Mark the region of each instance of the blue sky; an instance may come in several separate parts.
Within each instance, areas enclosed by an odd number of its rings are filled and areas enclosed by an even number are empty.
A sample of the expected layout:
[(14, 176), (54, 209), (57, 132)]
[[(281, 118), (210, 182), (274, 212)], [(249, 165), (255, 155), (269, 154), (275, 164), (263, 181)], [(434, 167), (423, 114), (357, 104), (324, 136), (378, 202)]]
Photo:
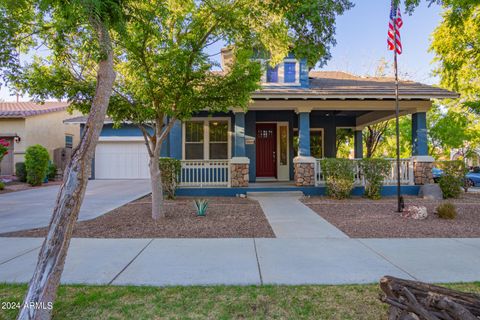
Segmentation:
[[(323, 70), (339, 70), (361, 75), (373, 74), (380, 59), (384, 56), (389, 62), (393, 61), (392, 51), (388, 51), (386, 43), (390, 1), (386, 0), (381, 1), (375, 0), (357, 0), (353, 8), (337, 19), (337, 31), (336, 36), (337, 44), (332, 51), (332, 58)], [(416, 9), (412, 15), (402, 14), (404, 24), (400, 31), (403, 48), (403, 54), (399, 56), (399, 71), (403, 76), (406, 72), (410, 79), (430, 84), (438, 83), (438, 80), (431, 75), (433, 67), (432, 63), (433, 54), (428, 52), (430, 41), (430, 35), (441, 20), (441, 7), (434, 5), (428, 7), (426, 1), (422, 1), (422, 5)]]
[[(386, 41), (390, 0), (356, 0), (353, 8), (337, 19), (337, 30), (336, 34), (337, 44), (332, 51), (332, 58), (322, 70), (335, 70), (344, 71), (359, 75), (370, 75), (374, 73), (379, 60), (384, 56), (390, 63), (393, 59), (391, 51), (387, 50)], [(432, 64), (433, 54), (428, 52), (431, 34), (441, 19), (439, 6), (433, 5), (429, 8), (424, 0), (411, 16), (403, 14), (404, 25), (400, 31), (403, 45), (403, 54), (399, 56), (399, 72), (405, 78), (434, 85), (439, 80), (432, 76), (433, 65)], [(0, 99), (7, 101), (15, 101), (15, 97), (10, 95), (9, 89), (1, 87), (0, 92)], [(28, 97), (22, 97), (21, 101), (28, 100)]]

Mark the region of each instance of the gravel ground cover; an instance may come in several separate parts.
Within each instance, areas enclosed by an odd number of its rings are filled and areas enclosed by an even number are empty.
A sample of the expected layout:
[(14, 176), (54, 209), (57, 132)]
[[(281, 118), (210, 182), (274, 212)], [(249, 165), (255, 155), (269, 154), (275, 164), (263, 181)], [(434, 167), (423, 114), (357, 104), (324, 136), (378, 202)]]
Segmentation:
[[(147, 197), (134, 201), (92, 220), (77, 222), (73, 234), (76, 238), (247, 238), (260, 237), (271, 238), (276, 237), (258, 202), (249, 199), (220, 197), (208, 197), (209, 203), (206, 217), (195, 217), (194, 198), (181, 198), (165, 201), (166, 218), (161, 218), (155, 221), (151, 217), (151, 196)], [(1, 234), (4, 237), (45, 237), (48, 228), (39, 228)]]
[(439, 201), (427, 200), (416, 197), (405, 197), (405, 205), (425, 206), (428, 211), (428, 218), (424, 220), (415, 220), (402, 217), (396, 210), (397, 201), (395, 197), (384, 198), (380, 200), (370, 200), (358, 197), (344, 200), (333, 200), (326, 197), (317, 197), (307, 198), (302, 201), (322, 217), (353, 238), (407, 238), (480, 237), (480, 193), (463, 194), (459, 199), (448, 200), (456, 206), (458, 215), (456, 219), (452, 220), (441, 219), (435, 214), (435, 210), (438, 205), (446, 200)]

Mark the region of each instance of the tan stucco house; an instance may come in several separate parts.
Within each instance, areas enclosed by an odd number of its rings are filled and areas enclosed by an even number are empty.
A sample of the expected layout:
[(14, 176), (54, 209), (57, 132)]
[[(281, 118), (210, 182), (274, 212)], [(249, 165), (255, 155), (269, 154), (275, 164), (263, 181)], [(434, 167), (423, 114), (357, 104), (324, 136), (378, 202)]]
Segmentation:
[(52, 160), (54, 156), (54, 150), (61, 148), (71, 148), (79, 143), (80, 135), (80, 129), (78, 125), (72, 124), (66, 124), (62, 121), (73, 116), (67, 111), (68, 103), (64, 102), (47, 102), (40, 104), (33, 102), (0, 102), (0, 139), (5, 139), (10, 143), (8, 155), (4, 158), (0, 164), (0, 175), (13, 175), (15, 170), (15, 163), (24, 161), (25, 152), (28, 146), (38, 144), (44, 146), (48, 151)]

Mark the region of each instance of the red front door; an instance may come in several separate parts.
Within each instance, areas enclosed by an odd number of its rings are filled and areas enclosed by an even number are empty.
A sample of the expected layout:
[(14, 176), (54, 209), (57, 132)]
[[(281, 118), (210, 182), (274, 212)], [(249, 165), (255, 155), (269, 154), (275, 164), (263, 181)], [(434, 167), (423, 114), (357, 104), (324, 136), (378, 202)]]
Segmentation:
[(276, 162), (276, 129), (277, 125), (273, 123), (274, 124), (256, 124), (256, 177), (277, 177)]

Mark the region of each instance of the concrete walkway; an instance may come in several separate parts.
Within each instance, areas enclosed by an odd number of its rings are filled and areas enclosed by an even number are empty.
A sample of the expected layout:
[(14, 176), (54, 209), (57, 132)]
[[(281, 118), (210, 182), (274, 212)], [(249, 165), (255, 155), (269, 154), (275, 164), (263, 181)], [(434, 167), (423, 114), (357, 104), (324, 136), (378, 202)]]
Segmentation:
[[(0, 196), (0, 233), (47, 226), (49, 223), (53, 210), (59, 186), (53, 186), (2, 194)], [(88, 182), (86, 193), (79, 216), (79, 220), (87, 220), (92, 219), (134, 200), (147, 194), (150, 192), (150, 185), (149, 180), (92, 180)]]
[(282, 192), (270, 193), (256, 192), (248, 194), (250, 198), (258, 201), (272, 228), (277, 238), (348, 238), (347, 235), (324, 219), (312, 210), (299, 201), (299, 198), (304, 195), (300, 192)]
[[(73, 239), (62, 278), (62, 283), (131, 285), (197, 285), (302, 284), (326, 284), (375, 283), (385, 274), (430, 282), (459, 282), (480, 280), (480, 239), (351, 239), (331, 238), (311, 239)], [(28, 282), (33, 272), (42, 238), (0, 238), (0, 282)]]

